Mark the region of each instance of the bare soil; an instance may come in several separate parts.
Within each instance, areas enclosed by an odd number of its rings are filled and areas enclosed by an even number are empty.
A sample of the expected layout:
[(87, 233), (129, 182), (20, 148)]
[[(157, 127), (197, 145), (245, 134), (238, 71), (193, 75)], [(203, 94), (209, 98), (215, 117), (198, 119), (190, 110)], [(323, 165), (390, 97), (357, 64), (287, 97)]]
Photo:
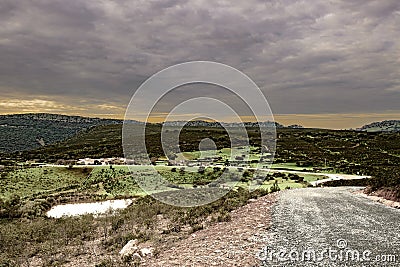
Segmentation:
[(400, 200), (397, 196), (397, 192), (392, 189), (388, 188), (384, 188), (370, 193), (368, 189), (362, 190), (356, 192), (354, 193), (360, 194), (376, 202), (378, 202), (387, 206), (394, 208), (400, 209)]
[(400, 202), (400, 198), (397, 190), (393, 188), (382, 188), (375, 191), (372, 191), (368, 188), (367, 187), (364, 191), (364, 193), (369, 194), (367, 195), (374, 196), (384, 198), (384, 199), (396, 202)]
[(143, 266), (220, 266), (238, 266), (242, 267), (251, 266), (259, 266), (260, 262), (256, 256), (257, 252), (261, 250), (264, 244), (259, 234), (267, 232), (271, 224), (271, 207), (275, 202), (277, 194), (273, 193), (258, 199), (252, 200), (246, 205), (238, 209), (231, 212), (231, 221), (219, 223), (194, 233), (188, 238), (175, 243), (169, 248), (159, 253), (154, 258), (148, 259), (140, 265)]

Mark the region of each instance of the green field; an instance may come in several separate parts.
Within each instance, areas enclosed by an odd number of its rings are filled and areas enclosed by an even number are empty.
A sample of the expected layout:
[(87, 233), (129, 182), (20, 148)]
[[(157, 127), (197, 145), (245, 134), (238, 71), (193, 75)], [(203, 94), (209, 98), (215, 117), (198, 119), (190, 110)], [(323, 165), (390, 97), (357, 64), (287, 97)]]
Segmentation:
[(28, 168), (18, 169), (4, 174), (0, 180), (0, 198), (7, 199), (14, 195), (24, 198), (28, 198), (40, 193), (45, 193), (50, 194), (57, 192), (67, 191), (76, 186), (79, 186), (91, 172), (91, 168), (73, 168), (46, 167), (42, 168)]
[(209, 157), (217, 156), (218, 157), (222, 157), (222, 160), (230, 159), (234, 159), (236, 156), (240, 156), (246, 154), (248, 154), (249, 158), (249, 160), (259, 160), (261, 155), (257, 152), (259, 148), (252, 146), (248, 147), (250, 148), (242, 147), (228, 148), (224, 148), (216, 150), (205, 150), (201, 151), (183, 152), (177, 154), (178, 158), (185, 158), (188, 160), (203, 159)]
[[(182, 188), (190, 188), (209, 185), (216, 186), (224, 185), (224, 181), (220, 181), (219, 184), (212, 184), (223, 174), (223, 169), (216, 167), (215, 169), (211, 167), (204, 168), (203, 172), (199, 171), (199, 167), (163, 166), (159, 166), (155, 167), (158, 173), (171, 184), (164, 187), (156, 187), (162, 181), (154, 175), (153, 166), (112, 166), (112, 169), (108, 166), (97, 166), (92, 168), (82, 167), (49, 167), (17, 169), (13, 171), (3, 174), (0, 180), (0, 198), (4, 201), (16, 196), (22, 199), (28, 199), (38, 197), (45, 198), (49, 196), (56, 197), (63, 195), (70, 195), (78, 193), (85, 196), (85, 199), (108, 199), (124, 197), (132, 197), (145, 195), (143, 191), (137, 184), (134, 178), (140, 179), (145, 187), (151, 189), (149, 193)], [(237, 182), (236, 187), (245, 187), (252, 178), (251, 172), (244, 174), (247, 170), (243, 168), (229, 167), (229, 178), (225, 185), (231, 185), (233, 180)], [(262, 183), (258, 181), (258, 185), (265, 189), (270, 188), (275, 180), (277, 180), (280, 188), (283, 189), (287, 187), (294, 188), (306, 186), (304, 183), (299, 183), (290, 179), (272, 178), (271, 174), (268, 174), (268, 178)], [(315, 181), (322, 176), (306, 174), (302, 176), (305, 182)], [(250, 177), (244, 179), (245, 174)]]

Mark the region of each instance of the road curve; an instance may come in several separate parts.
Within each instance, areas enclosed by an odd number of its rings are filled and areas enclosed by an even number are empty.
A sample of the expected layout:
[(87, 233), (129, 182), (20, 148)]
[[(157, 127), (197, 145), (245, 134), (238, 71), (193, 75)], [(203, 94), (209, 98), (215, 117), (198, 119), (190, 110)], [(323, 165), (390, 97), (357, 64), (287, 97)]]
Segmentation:
[(273, 208), (272, 221), (272, 226), (269, 232), (264, 234), (265, 248), (258, 253), (257, 257), (262, 260), (262, 266), (400, 266), (400, 210), (394, 209), (372, 201), (363, 196), (352, 193), (356, 188), (342, 187), (335, 188), (309, 188), (289, 190), (281, 192), (277, 202)]

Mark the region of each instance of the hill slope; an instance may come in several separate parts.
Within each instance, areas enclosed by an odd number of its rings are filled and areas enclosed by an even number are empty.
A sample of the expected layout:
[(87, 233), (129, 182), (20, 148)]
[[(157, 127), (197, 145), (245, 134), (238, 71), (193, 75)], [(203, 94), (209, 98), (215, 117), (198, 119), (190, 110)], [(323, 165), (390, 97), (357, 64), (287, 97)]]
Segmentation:
[[(385, 187), (393, 189), (400, 199), (400, 132), (378, 132), (344, 131), (317, 129), (300, 129), (278, 128), (275, 160), (276, 164), (288, 162), (297, 164), (301, 166), (328, 166), (339, 172), (351, 174), (361, 174), (374, 176), (370, 183), (372, 191)], [(76, 159), (88, 157), (96, 158), (105, 157), (123, 157), (122, 144), (122, 123), (109, 125), (100, 125), (83, 131), (64, 141), (32, 150), (14, 153), (4, 158), (10, 158), (11, 162), (32, 159), (38, 159), (45, 162), (55, 162), (59, 159)], [(215, 127), (196, 127), (191, 126), (183, 128), (179, 136), (181, 151), (197, 151), (199, 143), (203, 138), (213, 138), (218, 148), (229, 147), (230, 143), (229, 137), (223, 129)], [(160, 140), (161, 125), (152, 124), (147, 127), (146, 136), (147, 150), (151, 158), (164, 155)], [(256, 127), (248, 130), (251, 144), (257, 146), (261, 140)]]
[(94, 126), (121, 123), (121, 120), (90, 118), (78, 116), (70, 116), (55, 114), (39, 113), (37, 114), (24, 114), (0, 115), (0, 144), (0, 152), (11, 152), (28, 150), (36, 148), (61, 141), (74, 135), (80, 131)]
[[(29, 113), (24, 114), (0, 115), (0, 153), (7, 153), (27, 151), (57, 143), (74, 137), (81, 132), (84, 132), (96, 126), (107, 125), (122, 125), (124, 120), (94, 118), (43, 113)], [(174, 121), (166, 123), (166, 125), (173, 126), (203, 127), (220, 128), (220, 124), (215, 122), (195, 121), (188, 122), (184, 121)], [(275, 122), (264, 122), (260, 125), (270, 127), (274, 124), (276, 128), (283, 128), (284, 126)], [(258, 124), (248, 122), (244, 124), (247, 127), (254, 127)], [(239, 124), (233, 123), (229, 123), (224, 126), (236, 126)], [(142, 123), (137, 121), (131, 121), (131, 123)], [(161, 124), (155, 124), (154, 127), (159, 127)], [(116, 135), (120, 135), (120, 131), (117, 131)], [(82, 138), (81, 136), (76, 138)]]
[(400, 120), (384, 120), (386, 121), (376, 122), (375, 122), (365, 125), (358, 129), (358, 130), (362, 131), (373, 132), (400, 132)]

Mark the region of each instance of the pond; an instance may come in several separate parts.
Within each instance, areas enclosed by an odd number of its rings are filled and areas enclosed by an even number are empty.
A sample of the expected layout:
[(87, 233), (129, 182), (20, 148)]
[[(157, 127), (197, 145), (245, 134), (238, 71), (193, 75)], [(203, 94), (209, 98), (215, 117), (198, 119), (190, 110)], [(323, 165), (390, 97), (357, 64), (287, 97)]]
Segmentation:
[(60, 218), (64, 216), (77, 216), (87, 214), (92, 214), (97, 215), (104, 214), (110, 211), (119, 209), (123, 209), (129, 206), (133, 202), (132, 199), (120, 199), (116, 200), (110, 200), (98, 202), (86, 203), (79, 203), (63, 204), (57, 205), (51, 208), (46, 214), (48, 217), (55, 218)]

